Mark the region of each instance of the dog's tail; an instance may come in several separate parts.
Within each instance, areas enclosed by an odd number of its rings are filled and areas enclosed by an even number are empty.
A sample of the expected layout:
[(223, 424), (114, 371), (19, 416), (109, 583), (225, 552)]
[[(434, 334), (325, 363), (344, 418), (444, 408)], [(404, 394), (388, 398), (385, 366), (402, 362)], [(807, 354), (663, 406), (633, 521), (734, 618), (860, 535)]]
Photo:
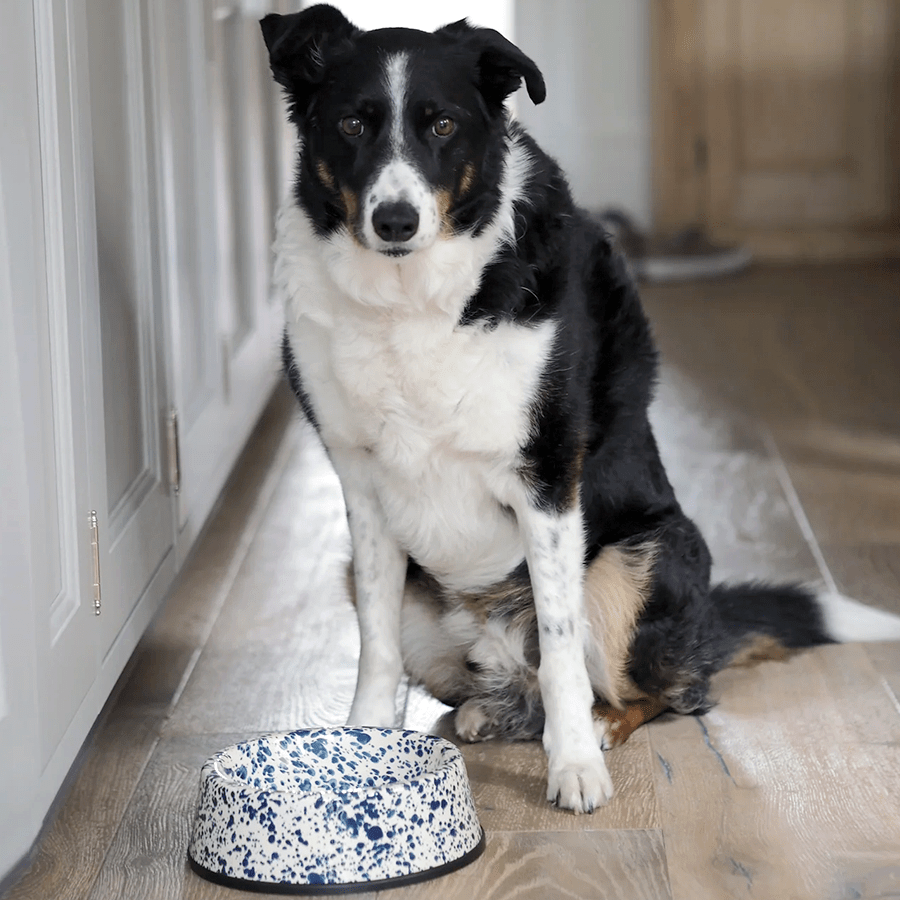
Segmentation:
[(764, 659), (783, 658), (792, 651), (821, 644), (855, 642), (900, 640), (900, 616), (859, 603), (838, 593), (821, 593), (799, 586), (750, 583), (735, 585), (720, 585), (713, 588), (712, 599), (721, 617), (729, 646), (723, 660), (724, 665), (741, 665)]

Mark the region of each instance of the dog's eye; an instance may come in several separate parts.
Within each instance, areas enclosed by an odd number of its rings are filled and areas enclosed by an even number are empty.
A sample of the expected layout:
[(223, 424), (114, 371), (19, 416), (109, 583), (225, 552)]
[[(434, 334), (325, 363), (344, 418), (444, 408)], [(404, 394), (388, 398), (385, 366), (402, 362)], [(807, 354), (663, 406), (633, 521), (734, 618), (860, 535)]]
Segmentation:
[(435, 135), (441, 137), (448, 137), (455, 131), (456, 127), (454, 120), (446, 116), (441, 116), (434, 124), (432, 130)]
[(364, 126), (360, 119), (354, 116), (345, 116), (340, 122), (340, 127), (344, 134), (351, 137), (358, 137), (364, 132)]

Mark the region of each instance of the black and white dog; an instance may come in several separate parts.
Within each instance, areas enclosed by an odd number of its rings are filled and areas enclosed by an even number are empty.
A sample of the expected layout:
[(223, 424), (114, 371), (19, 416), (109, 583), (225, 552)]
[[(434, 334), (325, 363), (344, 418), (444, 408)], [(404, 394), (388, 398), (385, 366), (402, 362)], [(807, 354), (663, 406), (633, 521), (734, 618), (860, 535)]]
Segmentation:
[(261, 22), (274, 76), (285, 90), (300, 142), (296, 186), (277, 223), (275, 279), (286, 307), (285, 365), (291, 384), (341, 479), (350, 526), (361, 651), (351, 723), (395, 725), (395, 696), (403, 670), (456, 710), (456, 730), (466, 740), (543, 737), (549, 764), (548, 799), (577, 812), (590, 812), (614, 793), (601, 750), (622, 741), (635, 727), (665, 709), (689, 713), (707, 710), (710, 676), (738, 658), (837, 640), (900, 638), (900, 620), (833, 595), (823, 597), (799, 587), (710, 587), (710, 556), (700, 533), (679, 507), (659, 457), (647, 414), (656, 372), (656, 353), (635, 287), (605, 234), (573, 203), (563, 173), (507, 113), (504, 103), (523, 81), (533, 102), (545, 99), (545, 85), (536, 64), (498, 33), (457, 21), (431, 34), (405, 29), (360, 32), (334, 7), (319, 5), (288, 16), (269, 15)]

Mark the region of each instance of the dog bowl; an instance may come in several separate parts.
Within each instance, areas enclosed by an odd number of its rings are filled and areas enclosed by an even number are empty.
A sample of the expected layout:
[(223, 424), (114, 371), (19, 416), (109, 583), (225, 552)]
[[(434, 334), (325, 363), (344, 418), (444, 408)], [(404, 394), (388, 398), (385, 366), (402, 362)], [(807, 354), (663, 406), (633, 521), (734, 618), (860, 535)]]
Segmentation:
[(406, 730), (349, 727), (297, 731), (271, 735), (226, 748), (207, 761), (202, 769), (199, 805), (188, 853), (193, 870), (208, 879), (232, 887), (288, 893), (336, 893), (392, 887), (424, 880), (458, 869), (477, 858), (484, 849), (484, 834), (478, 821), (463, 760), (454, 744), (434, 736)]

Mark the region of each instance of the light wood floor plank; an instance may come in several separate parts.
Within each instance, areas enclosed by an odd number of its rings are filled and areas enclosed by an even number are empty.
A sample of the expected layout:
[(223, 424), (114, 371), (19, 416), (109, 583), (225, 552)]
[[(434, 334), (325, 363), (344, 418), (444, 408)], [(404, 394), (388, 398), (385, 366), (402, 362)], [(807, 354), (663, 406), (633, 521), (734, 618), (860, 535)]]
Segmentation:
[(701, 386), (704, 396), (713, 402), (718, 399), (769, 424), (779, 423), (794, 427), (823, 422), (846, 428), (897, 434), (898, 425), (896, 384), (900, 383), (900, 356), (896, 351), (900, 322), (900, 283), (895, 262), (878, 265), (757, 267), (741, 276), (714, 282), (642, 287), (642, 292), (664, 359)]
[(276, 490), (276, 496), (247, 555), (202, 656), (169, 723), (169, 731), (200, 732), (247, 729), (265, 731), (344, 723), (354, 690), (358, 637), (355, 613), (346, 593), (345, 570), (349, 554), (347, 531), (339, 485), (311, 431), (303, 427), (289, 468)]
[(832, 544), (883, 544), (900, 545), (900, 466), (895, 472), (841, 470), (826, 466), (787, 461), (788, 470), (810, 522), (820, 542)]
[(665, 850), (660, 832), (652, 830), (561, 833), (557, 832), (491, 833), (484, 856), (470, 866), (437, 881), (402, 890), (403, 900), (474, 900), (587, 900), (591, 898), (633, 898), (643, 900), (660, 900), (671, 897), (665, 863)]
[(188, 868), (187, 848), (192, 828), (198, 794), (200, 768), (205, 760), (224, 747), (257, 736), (243, 730), (240, 734), (181, 735), (162, 740), (136, 788), (135, 794), (87, 900), (110, 900), (114, 898), (150, 900), (167, 900), (181, 896), (187, 882), (198, 877)]
[(865, 873), (900, 862), (900, 818), (895, 798), (900, 797), (900, 716), (883, 690), (862, 646), (821, 648), (784, 663), (766, 663), (752, 670), (731, 670), (718, 678), (722, 704), (700, 719), (672, 718), (651, 729), (651, 743), (660, 763), (657, 782), (673, 896), (685, 900), (726, 896), (810, 898), (856, 896), (854, 884)]
[(97, 732), (88, 755), (57, 815), (40, 843), (35, 858), (26, 874), (6, 895), (6, 900), (80, 900), (90, 892), (131, 800), (133, 792), (157, 741), (159, 724), (156, 718), (148, 716), (131, 716), (115, 711)]
[[(466, 868), (434, 880), (388, 892), (349, 892), (341, 895), (363, 900), (385, 897), (401, 897), (406, 900), (582, 900), (601, 898), (621, 898), (625, 900), (669, 900), (670, 896), (662, 837), (658, 831), (635, 830), (592, 833), (533, 833), (490, 833), (484, 855)], [(218, 887), (188, 871), (177, 896), (184, 900), (230, 900), (247, 894)], [(255, 896), (280, 896), (263, 891)], [(157, 895), (150, 895), (146, 900), (158, 900)]]
[[(622, 746), (607, 754), (606, 759), (616, 791), (613, 801), (589, 815), (577, 816), (549, 805), (546, 799), (547, 763), (540, 741), (511, 743), (491, 741), (469, 744), (456, 739), (452, 724), (452, 714), (439, 714), (447, 708), (428, 698), (421, 689), (412, 689), (407, 725), (441, 735), (457, 744), (463, 754), (481, 822), (486, 831), (547, 832), (573, 832), (624, 829), (654, 829), (660, 824), (648, 731), (641, 729)], [(429, 709), (439, 716), (427, 719), (425, 713)]]

